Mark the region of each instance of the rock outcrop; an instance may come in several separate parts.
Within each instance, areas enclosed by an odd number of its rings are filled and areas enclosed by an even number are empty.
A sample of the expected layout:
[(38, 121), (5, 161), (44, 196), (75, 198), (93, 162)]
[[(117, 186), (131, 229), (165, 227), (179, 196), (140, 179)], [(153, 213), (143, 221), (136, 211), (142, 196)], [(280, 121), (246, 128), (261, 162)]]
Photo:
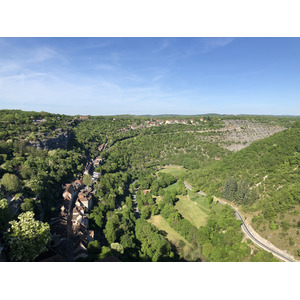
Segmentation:
[(265, 123), (249, 120), (223, 120), (224, 126), (220, 129), (214, 130), (210, 130), (215, 134), (199, 136), (199, 139), (218, 144), (219, 146), (234, 152), (242, 149), (249, 146), (252, 142), (268, 137), (287, 128), (282, 126), (271, 124)]
[(49, 138), (45, 137), (43, 140), (39, 139), (38, 139), (35, 141), (28, 141), (27, 143), (31, 146), (37, 147), (38, 149), (51, 150), (55, 149), (60, 148), (66, 149), (69, 141), (73, 135), (73, 133), (72, 131), (69, 131), (62, 133), (56, 137)]

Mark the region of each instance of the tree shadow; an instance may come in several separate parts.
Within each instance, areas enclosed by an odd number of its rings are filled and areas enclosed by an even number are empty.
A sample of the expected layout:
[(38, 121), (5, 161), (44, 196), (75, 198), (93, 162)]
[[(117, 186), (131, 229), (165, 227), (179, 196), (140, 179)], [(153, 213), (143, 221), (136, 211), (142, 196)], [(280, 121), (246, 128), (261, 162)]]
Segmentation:
[(165, 237), (167, 236), (167, 232), (163, 230), (159, 230), (159, 232), (158, 233)]

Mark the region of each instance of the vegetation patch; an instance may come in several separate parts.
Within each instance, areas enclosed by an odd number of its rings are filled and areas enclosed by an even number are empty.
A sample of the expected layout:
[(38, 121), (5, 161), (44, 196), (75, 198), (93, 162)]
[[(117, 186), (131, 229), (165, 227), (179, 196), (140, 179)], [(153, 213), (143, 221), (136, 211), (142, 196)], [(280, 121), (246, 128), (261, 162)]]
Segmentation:
[[(95, 241), (86, 246), (91, 237), (84, 237), (89, 261), (113, 257), (123, 261), (251, 261), (273, 261), (272, 255), (251, 248), (242, 240), (244, 236), (233, 209), (229, 206), (216, 203), (211, 195), (222, 197), (240, 206), (259, 233), (279, 248), (287, 250), (294, 256), (300, 256), (300, 189), (299, 185), (300, 141), (300, 121), (294, 123), (292, 118), (242, 116), (181, 117), (161, 116), (153, 122), (152, 117), (127, 116), (105, 117), (81, 116), (67, 116), (55, 114), (0, 110), (0, 244), (4, 247), (2, 254), (5, 260), (33, 261), (48, 242), (48, 234), (39, 233), (37, 239), (42, 238), (41, 248), (33, 248), (31, 257), (18, 256), (20, 248), (26, 255), (31, 251), (23, 251), (18, 242), (22, 238), (14, 222), (24, 214), (32, 214), (30, 218), (32, 224), (41, 224), (56, 238), (51, 241), (54, 250), (63, 255), (65, 260), (71, 259), (64, 243), (60, 243), (67, 235), (68, 223), (71, 219), (66, 198), (77, 196), (70, 186), (83, 179), (83, 189), (89, 190), (92, 207), (86, 211), (84, 221), (76, 230), (87, 228), (94, 231)], [(251, 139), (243, 133), (250, 125), (255, 131), (260, 122), (272, 127), (266, 135), (275, 133), (274, 124), (290, 128), (260, 141), (256, 135)], [(187, 180), (190, 187), (196, 190), (204, 191), (210, 196), (204, 196), (186, 189), (183, 179)], [(223, 147), (234, 150), (245, 146), (241, 151), (233, 153)], [(265, 136), (264, 132), (258, 136)]]
[(187, 169), (181, 166), (175, 165), (169, 165), (165, 166), (156, 173), (168, 173), (172, 175), (178, 179), (186, 173)]
[(157, 216), (153, 216), (149, 219), (149, 223), (150, 222), (158, 228), (159, 232), (163, 235), (176, 247), (178, 254), (182, 257), (186, 258), (193, 249), (192, 245), (170, 226), (164, 218), (160, 215), (155, 215)]
[(198, 228), (202, 226), (206, 225), (209, 217), (207, 213), (205, 213), (203, 209), (201, 209), (197, 203), (190, 200), (189, 196), (188, 195), (186, 196), (178, 196), (179, 200), (176, 204), (175, 207), (183, 217), (189, 221), (195, 226)]
[(165, 191), (175, 191), (175, 193), (178, 189), (179, 187), (179, 183), (177, 180), (177, 182), (165, 188)]

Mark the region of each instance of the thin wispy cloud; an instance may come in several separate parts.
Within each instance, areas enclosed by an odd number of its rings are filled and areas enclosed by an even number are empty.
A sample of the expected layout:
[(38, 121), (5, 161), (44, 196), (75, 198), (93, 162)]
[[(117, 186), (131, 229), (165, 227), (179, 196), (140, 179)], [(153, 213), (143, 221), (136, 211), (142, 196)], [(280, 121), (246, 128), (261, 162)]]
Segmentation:
[(107, 64), (101, 63), (99, 64), (93, 65), (92, 68), (96, 70), (100, 70), (109, 71), (116, 70), (116, 66), (115, 66), (111, 64)]
[(232, 37), (227, 37), (229, 38), (203, 38), (204, 49), (205, 47), (206, 49), (206, 50), (210, 51), (220, 47), (223, 47), (231, 43), (236, 39)]
[[(176, 113), (195, 114), (205, 112), (231, 113), (228, 111), (245, 113), (268, 107), (270, 112), (279, 110), (274, 108), (283, 98), (285, 114), (290, 109), (292, 113), (300, 113), (295, 104), (300, 95), (296, 80), (300, 66), (298, 55), (300, 48), (300, 40), (291, 40), (290, 47), (286, 46), (290, 40), (286, 38), (284, 46), (281, 40), (256, 39), (255, 43), (250, 39), (218, 38), (160, 38), (50, 39), (40, 39), (0, 39), (0, 108), (18, 108), (28, 110), (46, 110), (52, 112), (71, 114), (103, 114), (136, 113), (143, 114)], [(259, 57), (254, 49), (260, 49)]]
[(80, 50), (97, 49), (107, 47), (113, 44), (111, 43), (113, 42), (106, 41), (104, 42), (100, 42), (100, 43), (98, 42), (85, 44), (81, 46), (75, 48), (77, 49), (74, 50)]
[(236, 39), (234, 38), (202, 38), (198, 40), (195, 40), (195, 44), (193, 44), (189, 47), (187, 47), (185, 51), (185, 55), (189, 56), (192, 55), (199, 55), (211, 52), (219, 48), (225, 47), (231, 43)]
[(171, 38), (165, 39), (163, 38), (160, 42), (158, 47), (152, 51), (154, 52), (152, 53), (157, 53), (162, 51), (169, 47), (172, 43), (172, 39)]
[(59, 57), (58, 53), (54, 50), (50, 48), (46, 47), (40, 47), (35, 49), (29, 53), (28, 54), (28, 63), (36, 63), (44, 62), (44, 61)]
[(47, 77), (49, 80), (49, 77), (52, 77), (51, 74), (39, 72), (35, 72), (23, 73), (22, 71), (22, 73), (15, 75), (8, 76), (4, 76), (0, 77), (0, 84), (6, 84), (13, 83), (17, 84), (19, 83), (24, 84), (25, 82), (25, 81), (33, 79), (39, 79), (43, 77)]
[(0, 74), (3, 73), (7, 73), (20, 69), (21, 67), (18, 63), (12, 60), (1, 60), (0, 58)]

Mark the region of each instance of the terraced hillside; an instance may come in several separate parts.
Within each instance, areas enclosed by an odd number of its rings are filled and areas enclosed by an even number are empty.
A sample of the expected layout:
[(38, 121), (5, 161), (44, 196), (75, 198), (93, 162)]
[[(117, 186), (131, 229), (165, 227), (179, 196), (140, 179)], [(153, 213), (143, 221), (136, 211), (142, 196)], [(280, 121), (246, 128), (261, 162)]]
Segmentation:
[(223, 127), (216, 130), (212, 130), (208, 136), (207, 132), (203, 132), (201, 139), (211, 142), (216, 143), (220, 146), (231, 151), (235, 152), (247, 147), (252, 143), (257, 140), (263, 139), (283, 130), (287, 128), (281, 125), (261, 122), (255, 120), (237, 119), (239, 120), (231, 119), (223, 120)]
[(269, 124), (261, 123), (255, 121), (241, 120), (224, 120), (225, 126), (224, 130), (220, 136), (220, 145), (229, 150), (233, 151), (237, 151), (242, 149), (248, 146), (253, 142), (260, 139), (263, 139), (276, 133), (282, 131), (287, 128), (282, 126)]

